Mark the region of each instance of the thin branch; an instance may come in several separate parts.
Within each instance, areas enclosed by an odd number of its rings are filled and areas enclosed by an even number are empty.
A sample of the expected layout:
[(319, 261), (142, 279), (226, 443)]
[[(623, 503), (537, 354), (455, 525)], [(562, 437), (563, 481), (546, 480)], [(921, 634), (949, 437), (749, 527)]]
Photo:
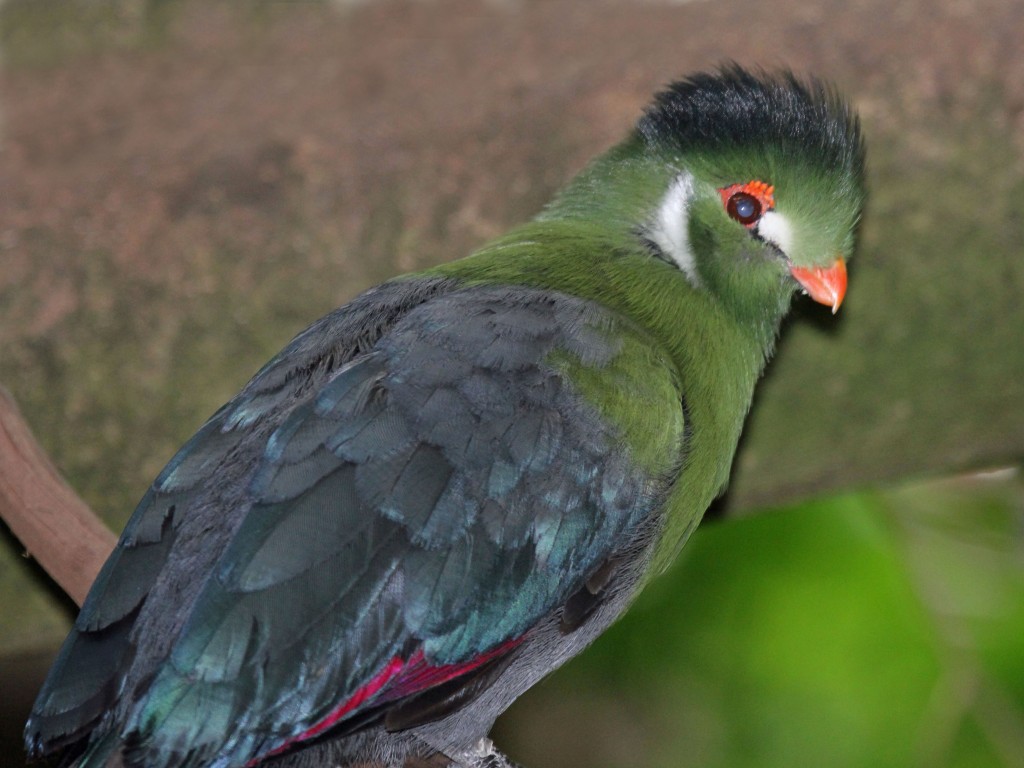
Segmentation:
[(64, 481), (58, 471), (35, 439), (11, 395), (0, 386), (0, 517), (24, 546), (28, 554), (36, 559), (55, 581), (77, 604), (81, 605), (100, 568), (114, 548), (117, 538)]

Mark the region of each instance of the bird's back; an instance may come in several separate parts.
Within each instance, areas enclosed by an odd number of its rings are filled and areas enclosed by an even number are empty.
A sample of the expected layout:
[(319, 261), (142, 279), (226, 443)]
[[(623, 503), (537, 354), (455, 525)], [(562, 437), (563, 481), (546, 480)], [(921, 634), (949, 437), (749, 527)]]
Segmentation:
[[(644, 549), (681, 450), (682, 422), (672, 364), (655, 346), (637, 371), (631, 345), (652, 343), (641, 328), (592, 302), (549, 291), (512, 286), (461, 286), (457, 280), (423, 278), (397, 281), (370, 292), (300, 335), (179, 452), (149, 490), (88, 601), (43, 691), (28, 729), (41, 749), (113, 732), (115, 741), (93, 737), (89, 765), (113, 751), (132, 765), (203, 765), (221, 758), (240, 764), (291, 748), (330, 731), (336, 735), (382, 722), (395, 732), (428, 726), (503, 681), (477, 719), (458, 726), (479, 738), (521, 689), (579, 650), (596, 632), (577, 632), (603, 600), (622, 591), (585, 587), (623, 548)], [(582, 395), (604, 376), (617, 397), (645, 399), (667, 424), (663, 467), (641, 466), (617, 425)], [(510, 655), (532, 659), (529, 673), (503, 677)], [(539, 644), (531, 633), (551, 624), (557, 612), (559, 629)], [(636, 581), (644, 557), (635, 557), (625, 580)], [(602, 629), (623, 605), (601, 618)]]

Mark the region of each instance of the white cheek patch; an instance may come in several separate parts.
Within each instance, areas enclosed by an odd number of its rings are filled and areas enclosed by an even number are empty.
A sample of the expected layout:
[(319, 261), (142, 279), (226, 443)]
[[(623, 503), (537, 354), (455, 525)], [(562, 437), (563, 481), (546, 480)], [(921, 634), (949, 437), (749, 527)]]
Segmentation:
[(694, 180), (692, 174), (684, 173), (673, 182), (662, 200), (648, 233), (650, 238), (669, 259), (680, 268), (692, 285), (699, 287), (701, 283), (689, 239), (689, 206), (694, 192)]
[(789, 254), (793, 243), (793, 235), (791, 225), (784, 215), (775, 211), (768, 211), (762, 215), (756, 227), (757, 234), (763, 239), (774, 245), (784, 254)]

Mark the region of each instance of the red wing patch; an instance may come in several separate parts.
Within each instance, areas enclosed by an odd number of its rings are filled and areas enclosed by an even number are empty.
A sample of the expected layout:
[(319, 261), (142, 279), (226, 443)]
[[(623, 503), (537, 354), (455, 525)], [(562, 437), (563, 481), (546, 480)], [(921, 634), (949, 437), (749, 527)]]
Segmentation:
[(315, 738), (368, 704), (377, 705), (397, 701), (466, 674), (512, 650), (520, 644), (524, 638), (519, 636), (466, 662), (442, 665), (431, 665), (426, 659), (422, 649), (416, 651), (406, 660), (394, 657), (350, 697), (336, 707), (316, 724), (247, 764), (248, 768), (269, 757), (278, 755), (299, 743)]
[(400, 699), (438, 685), (470, 672), (510, 651), (520, 643), (523, 638), (516, 638), (478, 656), (467, 662), (435, 666), (428, 663), (422, 650), (418, 650), (412, 655), (398, 675), (393, 678), (379, 696), (375, 699), (375, 703), (384, 703)]

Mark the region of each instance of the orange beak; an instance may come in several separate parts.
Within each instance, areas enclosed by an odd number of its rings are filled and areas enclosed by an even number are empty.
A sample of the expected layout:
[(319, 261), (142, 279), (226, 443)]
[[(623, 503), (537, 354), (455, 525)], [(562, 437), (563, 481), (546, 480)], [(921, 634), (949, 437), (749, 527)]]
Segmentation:
[(826, 268), (818, 267), (810, 268), (790, 267), (790, 272), (812, 299), (832, 308), (832, 314), (836, 313), (844, 298), (847, 287), (847, 273), (845, 263), (842, 258), (838, 258), (831, 267)]

